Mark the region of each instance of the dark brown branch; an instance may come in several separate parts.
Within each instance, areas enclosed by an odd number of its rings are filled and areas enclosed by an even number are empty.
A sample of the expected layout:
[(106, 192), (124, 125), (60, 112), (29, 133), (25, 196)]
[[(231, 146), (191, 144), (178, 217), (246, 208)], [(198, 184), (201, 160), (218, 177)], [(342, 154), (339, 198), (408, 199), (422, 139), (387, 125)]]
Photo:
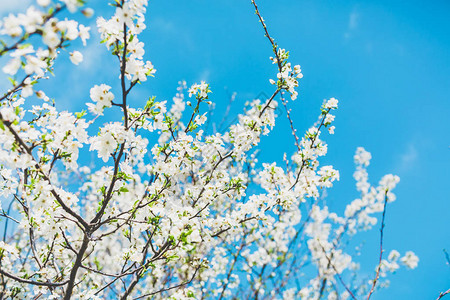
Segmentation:
[[(127, 39), (127, 26), (124, 22), (123, 29), (123, 39), (124, 47), (121, 59), (121, 73), (120, 80), (121, 78), (122, 98), (122, 102), (121, 106), (123, 110), (124, 116), (124, 127), (126, 131), (128, 128), (128, 121), (127, 100), (127, 96), (131, 89), (133, 85), (133, 83), (127, 91), (125, 79), (127, 52), (127, 48), (128, 44)], [(119, 164), (124, 153), (126, 141), (124, 141), (120, 146), (119, 152), (115, 160), (113, 176), (107, 194), (104, 198), (101, 208), (95, 216), (90, 223), (94, 224), (100, 221), (109, 202), (111, 200), (115, 184), (117, 181), (117, 176), (119, 169)], [(122, 3), (123, 6), (123, 0)]]
[(55, 287), (62, 286), (68, 283), (68, 281), (67, 280), (63, 282), (42, 282), (34, 281), (18, 277), (7, 272), (1, 269), (0, 270), (0, 274), (1, 274), (16, 281), (21, 283), (35, 285), (40, 286)]
[(256, 3), (255, 0), (251, 0), (253, 5), (255, 9), (255, 13), (256, 13), (263, 27), (265, 34), (265, 35), (269, 40), (272, 46), (273, 51), (277, 60), (277, 63), (279, 71), (282, 72), (282, 68), (281, 61), (278, 54), (278, 47), (274, 40), (270, 35), (268, 31), (267, 27), (264, 20), (261, 15), (258, 8)]
[(68, 300), (70, 299), (73, 292), (73, 289), (75, 285), (75, 281), (78, 269), (81, 267), (83, 257), (88, 247), (89, 242), (89, 238), (86, 233), (85, 235), (84, 233), (83, 241), (79, 251), (76, 257), (76, 259), (70, 273), (70, 275), (67, 288), (64, 296), (64, 300)]

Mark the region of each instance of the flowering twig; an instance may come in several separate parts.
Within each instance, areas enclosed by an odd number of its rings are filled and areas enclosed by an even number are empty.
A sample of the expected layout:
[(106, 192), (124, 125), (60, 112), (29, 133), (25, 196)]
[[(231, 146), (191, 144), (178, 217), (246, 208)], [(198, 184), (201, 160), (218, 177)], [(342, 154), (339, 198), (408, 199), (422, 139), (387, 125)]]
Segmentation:
[(380, 238), (379, 261), (377, 269), (375, 278), (373, 281), (371, 289), (367, 297), (367, 300), (369, 300), (374, 290), (378, 280), (382, 263), (383, 247), (383, 236), (385, 224), (385, 220), (386, 206), (388, 198), (387, 193), (388, 195), (388, 190), (386, 190), (385, 195), (383, 210), (382, 217), (380, 232)]
[(444, 297), (445, 295), (450, 294), (450, 289), (446, 290), (448, 291), (442, 292), (441, 292), (436, 300), (438, 300)]

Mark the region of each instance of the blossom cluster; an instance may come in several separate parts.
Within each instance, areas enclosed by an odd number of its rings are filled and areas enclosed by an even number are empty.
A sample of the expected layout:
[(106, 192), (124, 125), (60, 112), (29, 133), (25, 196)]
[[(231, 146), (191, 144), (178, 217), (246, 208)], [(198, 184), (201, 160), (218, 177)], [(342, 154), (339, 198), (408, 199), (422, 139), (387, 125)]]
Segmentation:
[[(25, 14), (21, 13), (16, 15), (10, 14), (0, 21), (0, 33), (14, 41), (10, 46), (3, 42), (3, 48), (0, 48), (0, 57), (9, 54), (10, 59), (1, 70), (11, 76), (10, 80), (13, 86), (4, 96), (9, 96), (21, 89), (21, 96), (25, 98), (31, 96), (33, 92), (33, 85), (51, 69), (60, 49), (66, 48), (69, 41), (80, 39), (85, 46), (90, 36), (90, 27), (80, 24), (76, 21), (67, 19), (61, 20), (56, 17), (62, 11), (66, 8), (73, 12), (83, 5), (81, 1), (66, 0), (59, 4), (53, 8), (46, 10), (45, 8), (50, 5), (49, 1), (37, 1), (41, 7), (30, 6), (27, 10)], [(80, 52), (76, 50), (70, 53), (70, 60), (77, 65), (84, 59)], [(40, 35), (40, 41), (34, 45), (28, 43), (28, 38), (34, 35)], [(16, 80), (19, 70), (23, 70), (23, 76), (22, 80)]]
[(116, 8), (115, 14), (111, 18), (106, 20), (102, 17), (97, 18), (97, 24), (102, 40), (108, 48), (112, 48), (112, 53), (120, 57), (126, 78), (134, 82), (142, 82), (146, 81), (148, 76), (152, 76), (156, 71), (150, 61), (144, 61), (143, 57), (145, 53), (144, 47), (144, 43), (140, 41), (137, 37), (146, 27), (144, 14), (146, 10), (147, 0), (133, 0), (115, 4)]
[(273, 62), (279, 65), (280, 71), (277, 75), (277, 81), (271, 79), (269, 80), (271, 84), (276, 85), (281, 89), (287, 90), (291, 95), (291, 99), (294, 100), (298, 97), (298, 93), (295, 89), (298, 85), (298, 79), (304, 78), (301, 70), (300, 65), (296, 65), (292, 68), (290, 62), (286, 62), (289, 57), (289, 53), (284, 49), (277, 49), (277, 54), (275, 58), (273, 57), (270, 58)]

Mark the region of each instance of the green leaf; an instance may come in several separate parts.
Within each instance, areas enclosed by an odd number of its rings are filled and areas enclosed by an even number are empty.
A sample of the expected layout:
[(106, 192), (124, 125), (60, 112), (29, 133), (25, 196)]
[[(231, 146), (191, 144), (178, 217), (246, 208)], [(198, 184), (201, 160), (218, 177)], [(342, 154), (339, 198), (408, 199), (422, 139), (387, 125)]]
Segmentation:
[(119, 193), (126, 193), (130, 191), (125, 187), (123, 186), (119, 188)]
[(17, 85), (17, 81), (12, 78), (13, 77), (8, 77), (8, 79), (14, 87), (15, 86)]
[(76, 112), (75, 114), (77, 119), (81, 119), (82, 117), (86, 115), (87, 111), (86, 113), (86, 110), (84, 110), (80, 112)]

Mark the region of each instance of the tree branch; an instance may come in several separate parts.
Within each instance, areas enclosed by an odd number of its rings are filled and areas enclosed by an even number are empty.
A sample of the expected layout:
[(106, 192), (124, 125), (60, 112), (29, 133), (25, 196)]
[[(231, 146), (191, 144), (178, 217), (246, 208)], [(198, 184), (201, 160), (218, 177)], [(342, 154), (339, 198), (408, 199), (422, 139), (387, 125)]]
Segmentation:
[(377, 269), (375, 278), (372, 285), (371, 289), (367, 297), (367, 300), (369, 300), (374, 290), (378, 280), (382, 262), (383, 248), (383, 236), (385, 224), (385, 220), (386, 206), (388, 198), (387, 196), (388, 190), (387, 191), (386, 189), (383, 209), (381, 226), (380, 231), (380, 238), (379, 261)]

